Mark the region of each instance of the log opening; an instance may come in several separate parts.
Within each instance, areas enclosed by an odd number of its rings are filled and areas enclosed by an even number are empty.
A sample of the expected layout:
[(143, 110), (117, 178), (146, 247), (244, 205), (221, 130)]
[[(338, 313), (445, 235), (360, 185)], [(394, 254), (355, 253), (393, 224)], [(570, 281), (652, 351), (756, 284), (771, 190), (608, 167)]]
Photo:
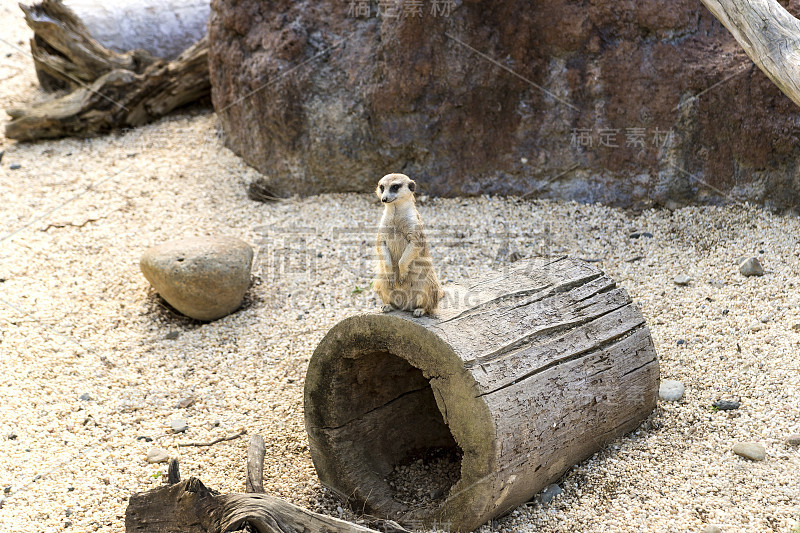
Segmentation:
[[(474, 488), (481, 475), (487, 474), (492, 452), (489, 414), (482, 402), (475, 396), (474, 384), (457, 355), (423, 327), (397, 316), (385, 315), (365, 315), (351, 318), (339, 324), (323, 347), (326, 357), (318, 357), (306, 378), (306, 417), (315, 465), (321, 477), (335, 477), (340, 482), (329, 486), (354, 506), (377, 516), (404, 521), (449, 522), (442, 512), (449, 500), (462, 498)], [(453, 416), (451, 410), (457, 405), (466, 405)]]
[[(372, 485), (387, 493), (385, 499), (403, 503), (402, 513), (423, 507), (432, 507), (451, 490), (453, 474), (460, 476), (461, 452), (437, 405), (430, 383), (421, 370), (412, 366), (406, 360), (387, 351), (373, 351), (369, 350), (340, 360), (341, 367), (336, 374), (342, 377), (334, 383), (330, 391), (332, 402), (345, 407), (328, 421), (334, 425), (323, 427), (338, 443), (346, 440), (351, 448), (349, 453), (360, 458), (361, 472), (353, 472), (357, 477), (374, 478)], [(441, 479), (422, 478), (419, 474), (433, 467), (448, 474)], [(415, 485), (423, 491), (419, 495), (409, 494), (410, 485)]]

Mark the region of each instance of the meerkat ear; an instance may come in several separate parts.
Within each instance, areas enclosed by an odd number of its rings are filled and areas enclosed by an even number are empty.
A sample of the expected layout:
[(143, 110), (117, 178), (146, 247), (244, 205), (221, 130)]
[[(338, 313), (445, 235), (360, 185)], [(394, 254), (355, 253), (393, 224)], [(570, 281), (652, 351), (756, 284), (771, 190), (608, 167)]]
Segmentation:
[(408, 187), (411, 192), (414, 192), (416, 188), (416, 184), (415, 181), (411, 180), (412, 181), (409, 181)]

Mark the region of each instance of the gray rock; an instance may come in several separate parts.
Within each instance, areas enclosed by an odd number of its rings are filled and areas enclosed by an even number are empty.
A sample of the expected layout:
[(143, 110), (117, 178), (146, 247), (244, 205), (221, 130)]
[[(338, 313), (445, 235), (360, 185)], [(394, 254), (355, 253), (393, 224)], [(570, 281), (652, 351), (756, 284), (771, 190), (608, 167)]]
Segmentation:
[(665, 401), (679, 401), (683, 396), (685, 391), (685, 387), (680, 381), (672, 380), (663, 380), (660, 385), (659, 390), (659, 397)]
[(179, 338), (180, 332), (176, 331), (171, 331), (166, 334), (165, 338), (168, 340), (175, 340)]
[(179, 400), (179, 401), (177, 405), (177, 408), (186, 408), (192, 405), (195, 401), (194, 397), (190, 396)]
[(11, 163), (9, 167), (10, 170), (16, 170), (21, 168), (21, 165), (17, 163)]
[(712, 406), (719, 410), (734, 410), (739, 408), (741, 404), (737, 401), (727, 400), (718, 400), (714, 402), (713, 401)]
[(755, 461), (762, 461), (766, 456), (766, 450), (762, 444), (753, 442), (736, 443), (733, 448), (734, 453), (742, 457)]
[(722, 531), (718, 526), (714, 525), (708, 525), (703, 529), (703, 533), (722, 533)]
[(542, 503), (547, 504), (551, 502), (555, 497), (563, 493), (562, 488), (557, 484), (551, 484), (544, 489), (541, 494), (541, 499)]
[(188, 424), (186, 420), (180, 419), (176, 419), (171, 421), (170, 425), (173, 432), (176, 433), (180, 433), (185, 432), (188, 428)]
[(81, 401), (88, 401), (92, 399), (89, 393), (83, 393), (77, 398)]
[(792, 446), (800, 446), (800, 433), (796, 433), (788, 436), (786, 443)]
[(752, 257), (747, 259), (741, 263), (739, 269), (741, 274), (745, 276), (764, 276), (764, 271), (759, 259)]
[(177, 310), (192, 318), (205, 321), (212, 321), (227, 315), (238, 309), (249, 286), (253, 249), (246, 243), (238, 239), (229, 237), (201, 237), (171, 241), (152, 247), (145, 251), (140, 260), (140, 267), (145, 277), (162, 297)]
[(681, 286), (685, 286), (689, 284), (691, 280), (692, 279), (688, 276), (684, 274), (679, 274), (681, 275), (676, 276), (673, 280), (675, 284)]
[(164, 463), (168, 462), (170, 458), (169, 454), (166, 450), (157, 447), (153, 447), (148, 451), (146, 459), (148, 463), (154, 464), (159, 463)]

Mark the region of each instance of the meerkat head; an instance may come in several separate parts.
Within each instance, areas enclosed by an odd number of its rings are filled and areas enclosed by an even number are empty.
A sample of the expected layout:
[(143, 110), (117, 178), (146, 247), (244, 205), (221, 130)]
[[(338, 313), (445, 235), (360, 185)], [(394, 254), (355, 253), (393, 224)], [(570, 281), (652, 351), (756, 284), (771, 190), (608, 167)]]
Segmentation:
[(376, 193), (383, 203), (387, 204), (397, 202), (414, 201), (414, 194), (416, 187), (416, 183), (407, 176), (399, 173), (393, 173), (385, 176), (380, 180), (377, 188)]

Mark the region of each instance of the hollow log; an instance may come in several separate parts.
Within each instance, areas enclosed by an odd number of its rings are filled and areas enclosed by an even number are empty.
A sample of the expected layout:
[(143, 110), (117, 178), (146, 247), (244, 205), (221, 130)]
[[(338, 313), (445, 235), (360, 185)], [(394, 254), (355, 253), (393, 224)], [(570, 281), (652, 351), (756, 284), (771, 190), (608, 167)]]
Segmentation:
[(800, 22), (775, 0), (700, 0), (706, 7), (731, 33), (750, 58), (770, 79), (776, 86), (796, 104), (800, 107)]
[[(533, 495), (560, 478), (569, 467), (589, 457), (607, 443), (639, 426), (656, 405), (660, 368), (647, 325), (625, 290), (593, 265), (567, 258), (517, 263), (504, 273), (492, 275), (468, 286), (448, 289), (436, 316), (416, 318), (403, 311), (349, 317), (332, 328), (317, 347), (309, 363), (305, 386), (305, 420), (312, 458), (320, 480), (356, 508), (406, 524), (440, 525), (453, 531), (469, 531), (529, 500)], [(421, 461), (441, 469), (443, 460), (456, 472), (452, 485), (432, 489), (428, 498), (408, 500), (396, 488), (397, 475)]]

